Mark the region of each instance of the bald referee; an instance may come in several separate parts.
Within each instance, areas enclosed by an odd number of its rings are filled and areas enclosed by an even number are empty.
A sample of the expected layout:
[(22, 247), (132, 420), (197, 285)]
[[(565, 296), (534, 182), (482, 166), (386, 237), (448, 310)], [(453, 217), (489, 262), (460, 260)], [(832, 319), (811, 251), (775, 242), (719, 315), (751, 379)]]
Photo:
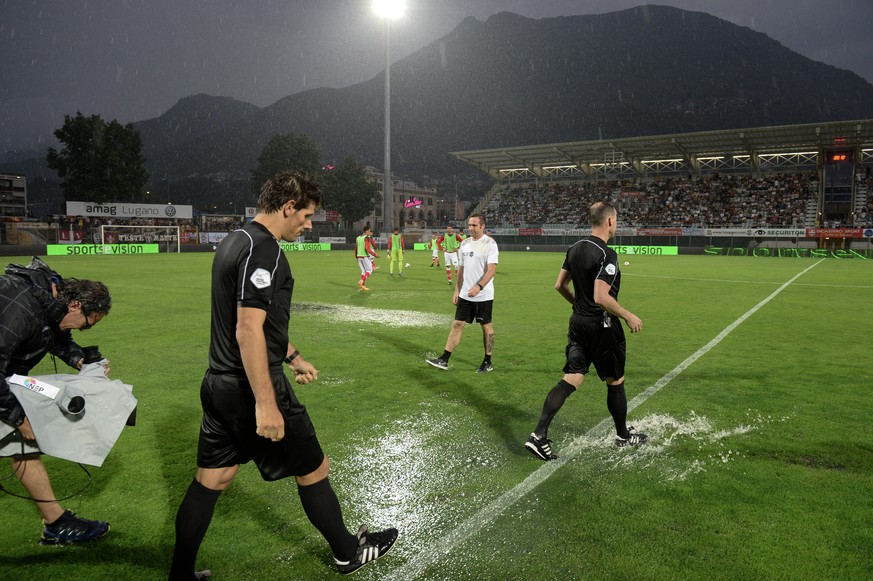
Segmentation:
[[(537, 426), (525, 444), (525, 449), (542, 461), (556, 459), (547, 432), (552, 421), (566, 400), (580, 386), (592, 363), (601, 379), (607, 383), (607, 406), (614, 422), (617, 436), (616, 445), (620, 447), (642, 445), (649, 439), (645, 434), (635, 433), (626, 425), (627, 401), (624, 385), (624, 370), (626, 354), (625, 335), (619, 319), (624, 319), (632, 334), (642, 330), (642, 320), (621, 306), (617, 301), (621, 279), (616, 252), (607, 246), (607, 241), (615, 235), (617, 224), (617, 210), (611, 203), (601, 201), (593, 204), (588, 212), (593, 233), (569, 248), (554, 288), (573, 306), (569, 327), (563, 378), (548, 392)], [(572, 280), (573, 290), (568, 287)]]

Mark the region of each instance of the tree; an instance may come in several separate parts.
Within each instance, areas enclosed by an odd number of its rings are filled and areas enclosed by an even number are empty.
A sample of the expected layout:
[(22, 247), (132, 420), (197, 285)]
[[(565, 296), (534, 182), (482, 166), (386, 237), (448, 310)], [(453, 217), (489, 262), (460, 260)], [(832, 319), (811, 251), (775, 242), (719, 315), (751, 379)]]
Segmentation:
[(367, 179), (363, 167), (351, 157), (347, 157), (337, 166), (332, 170), (324, 172), (321, 182), (324, 193), (325, 207), (336, 211), (340, 214), (347, 229), (355, 222), (370, 214), (379, 195), (379, 189), (377, 184)]
[(322, 165), (321, 160), (322, 153), (317, 144), (308, 136), (291, 133), (285, 134), (274, 134), (263, 148), (257, 162), (257, 166), (251, 173), (251, 185), (253, 193), (257, 196), (264, 182), (282, 170), (295, 169), (314, 176), (318, 174)]
[(149, 178), (142, 152), (142, 141), (138, 130), (132, 124), (122, 125), (115, 120), (107, 124), (98, 114), (87, 117), (78, 112), (74, 118), (65, 114), (63, 127), (53, 132), (63, 146), (60, 152), (50, 147), (46, 158), (49, 166), (58, 172), (66, 200), (77, 200), (101, 203), (108, 201), (139, 201), (143, 199), (144, 188)]

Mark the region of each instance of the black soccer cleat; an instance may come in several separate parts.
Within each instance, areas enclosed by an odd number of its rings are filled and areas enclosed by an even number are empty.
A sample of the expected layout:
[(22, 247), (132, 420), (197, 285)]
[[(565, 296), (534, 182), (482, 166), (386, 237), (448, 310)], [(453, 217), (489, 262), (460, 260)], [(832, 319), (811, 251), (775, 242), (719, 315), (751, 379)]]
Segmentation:
[(555, 460), (559, 457), (551, 452), (551, 440), (545, 438), (541, 439), (536, 437), (536, 436), (533, 432), (525, 444), (525, 449), (538, 458), (545, 461)]
[(615, 443), (617, 447), (629, 447), (642, 445), (648, 442), (648, 437), (646, 434), (638, 433), (633, 433), (635, 427), (631, 426), (628, 426), (627, 438), (616, 437)]
[(489, 362), (483, 361), (481, 365), (476, 369), (476, 373), (485, 373), (493, 371), (493, 367), (491, 363)]
[(368, 532), (368, 525), (361, 525), (358, 532), (358, 545), (354, 558), (350, 561), (341, 561), (335, 558), (335, 564), (340, 573), (347, 575), (353, 573), (365, 565), (385, 555), (393, 546), (398, 537), (398, 530), (392, 527), (380, 532)]
[(448, 361), (440, 356), (435, 358), (430, 359), (426, 359), (427, 363), (433, 366), (443, 370), (448, 370)]
[(77, 516), (69, 510), (65, 510), (62, 516), (53, 523), (44, 525), (39, 543), (45, 545), (65, 545), (90, 541), (100, 538), (109, 532), (110, 526), (109, 522), (84, 519)]

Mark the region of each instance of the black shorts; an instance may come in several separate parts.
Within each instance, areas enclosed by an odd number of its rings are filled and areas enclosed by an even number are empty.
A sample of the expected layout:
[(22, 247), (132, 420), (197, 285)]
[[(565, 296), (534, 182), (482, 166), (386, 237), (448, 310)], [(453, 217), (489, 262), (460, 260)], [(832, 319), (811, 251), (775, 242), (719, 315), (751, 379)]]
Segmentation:
[(477, 302), (469, 301), (459, 297), (455, 315), (455, 320), (470, 323), (477, 322), (483, 325), (491, 323), (492, 319), (492, 312), (493, 300)]
[(626, 345), (624, 332), (619, 318), (614, 316), (610, 317), (611, 325), (605, 328), (601, 317), (584, 317), (573, 314), (570, 319), (568, 335), (568, 343), (565, 351), (566, 363), (562, 371), (569, 374), (587, 374), (593, 363), (600, 379), (604, 381), (608, 378), (618, 379), (624, 376), (626, 356)]
[(315, 471), (322, 463), (324, 455), (305, 407), (298, 401), (284, 372), (280, 369), (270, 371), (278, 407), (285, 419), (285, 436), (280, 442), (274, 442), (257, 434), (254, 395), (246, 378), (207, 371), (201, 384), (201, 399), (203, 414), (198, 445), (197, 465), (201, 468), (222, 468), (254, 461), (264, 480), (271, 481), (292, 476), (302, 476)]

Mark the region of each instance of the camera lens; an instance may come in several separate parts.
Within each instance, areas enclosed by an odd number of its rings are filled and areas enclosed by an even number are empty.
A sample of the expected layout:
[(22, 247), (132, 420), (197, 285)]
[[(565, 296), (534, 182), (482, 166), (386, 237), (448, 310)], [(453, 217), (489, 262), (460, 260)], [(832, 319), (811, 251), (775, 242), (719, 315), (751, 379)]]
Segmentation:
[(67, 405), (67, 410), (73, 414), (77, 414), (83, 410), (85, 406), (85, 401), (83, 397), (79, 396), (75, 396), (70, 399)]

